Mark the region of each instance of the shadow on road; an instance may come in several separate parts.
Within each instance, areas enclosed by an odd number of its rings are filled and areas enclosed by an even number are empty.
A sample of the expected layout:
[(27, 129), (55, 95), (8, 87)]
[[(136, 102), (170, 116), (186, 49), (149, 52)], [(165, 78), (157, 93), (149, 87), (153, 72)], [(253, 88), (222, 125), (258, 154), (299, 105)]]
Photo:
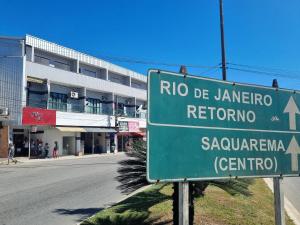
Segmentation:
[(108, 210), (104, 211), (92, 219), (88, 221), (84, 221), (81, 225), (153, 225), (151, 224), (160, 225), (170, 224), (172, 220), (160, 222), (160, 217), (155, 217), (157, 218), (150, 217), (150, 208), (157, 204), (171, 199), (171, 196), (168, 196), (160, 192), (160, 190), (164, 185), (158, 185), (150, 190), (139, 193), (115, 205)]
[(89, 217), (102, 210), (104, 209), (102, 208), (81, 208), (77, 209), (58, 209), (54, 210), (54, 214), (55, 213), (62, 215), (77, 215), (81, 217), (77, 219), (77, 222), (79, 222)]

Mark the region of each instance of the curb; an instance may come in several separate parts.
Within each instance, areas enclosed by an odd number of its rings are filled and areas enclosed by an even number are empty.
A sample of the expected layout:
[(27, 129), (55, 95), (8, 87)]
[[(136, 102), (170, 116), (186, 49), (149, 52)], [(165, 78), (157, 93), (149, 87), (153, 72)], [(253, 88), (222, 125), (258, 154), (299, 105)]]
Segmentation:
[[(284, 207), (288, 215), (293, 221), (295, 224), (296, 225), (300, 225), (300, 212), (297, 211), (297, 210), (287, 198), (288, 197), (284, 197)], [(271, 191), (273, 192), (273, 184), (272, 179), (268, 178), (265, 178), (263, 179)]]
[[(18, 163), (32, 163), (43, 162), (47, 162), (63, 160), (83, 159), (91, 158), (106, 157), (114, 155), (121, 155), (125, 153), (123, 152), (119, 152), (117, 153), (107, 153), (90, 155), (80, 156), (62, 156), (58, 158), (54, 159), (55, 158), (37, 159), (30, 159), (23, 157), (21, 159), (17, 157), (14, 159), (16, 159)], [(0, 161), (0, 165), (3, 164), (7, 165), (7, 159), (3, 159), (3, 161)]]
[[(113, 206), (114, 205), (119, 203), (133, 196), (134, 195), (144, 191), (145, 190), (153, 185), (154, 184), (149, 184), (149, 185), (142, 187), (139, 189), (127, 195), (117, 202), (113, 203), (114, 204), (109, 205), (102, 210), (104, 210)], [(89, 217), (78, 223), (75, 224), (77, 225), (81, 225), (81, 223), (82, 223), (89, 219), (94, 217), (98, 212), (93, 215)], [(296, 225), (298, 225), (297, 223)]]

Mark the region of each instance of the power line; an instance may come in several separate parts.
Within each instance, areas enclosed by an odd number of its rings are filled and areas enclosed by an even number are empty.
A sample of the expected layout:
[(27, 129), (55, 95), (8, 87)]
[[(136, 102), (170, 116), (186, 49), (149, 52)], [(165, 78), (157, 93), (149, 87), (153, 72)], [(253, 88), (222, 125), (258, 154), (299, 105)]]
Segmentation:
[(246, 72), (246, 73), (259, 74), (268, 76), (284, 78), (288, 78), (298, 80), (300, 80), (300, 76), (295, 76), (287, 74), (278, 73), (263, 71), (251, 69), (247, 69), (232, 67), (228, 67), (228, 69), (239, 71)]
[(274, 68), (262, 66), (250, 65), (244, 64), (232, 63), (228, 63), (226, 64), (240, 67), (244, 67), (252, 69), (256, 69), (268, 71), (280, 71), (286, 73), (296, 74), (300, 74), (300, 71), (295, 71), (279, 68)]
[[(181, 63), (183, 64), (171, 63), (155, 61), (152, 61), (142, 60), (125, 57), (121, 57), (107, 56), (103, 55), (99, 57), (106, 59), (107, 60), (108, 60), (120, 62), (123, 62), (131, 64), (136, 64), (153, 65), (157, 65), (173, 67), (180, 67), (181, 65), (185, 65), (186, 67), (197, 68), (205, 68), (209, 69), (216, 68), (216, 66), (208, 66), (193, 64), (189, 64)], [(217, 68), (219, 66), (218, 64)]]

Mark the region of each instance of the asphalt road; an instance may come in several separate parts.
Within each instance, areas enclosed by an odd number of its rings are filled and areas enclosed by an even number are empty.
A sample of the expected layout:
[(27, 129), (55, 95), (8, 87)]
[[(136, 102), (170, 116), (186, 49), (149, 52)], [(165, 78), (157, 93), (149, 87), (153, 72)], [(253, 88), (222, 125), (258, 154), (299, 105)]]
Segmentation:
[(116, 188), (118, 184), (114, 179), (117, 175), (118, 161), (123, 159), (127, 156), (121, 154), (115, 155), (104, 155), (99, 157), (93, 158), (70, 159), (62, 160), (26, 163), (8, 166), (0, 165), (0, 225), (73, 225), (107, 206), (120, 200), (124, 197)]
[(285, 195), (297, 210), (300, 214), (300, 177), (291, 177), (289, 178), (284, 178), (284, 191)]

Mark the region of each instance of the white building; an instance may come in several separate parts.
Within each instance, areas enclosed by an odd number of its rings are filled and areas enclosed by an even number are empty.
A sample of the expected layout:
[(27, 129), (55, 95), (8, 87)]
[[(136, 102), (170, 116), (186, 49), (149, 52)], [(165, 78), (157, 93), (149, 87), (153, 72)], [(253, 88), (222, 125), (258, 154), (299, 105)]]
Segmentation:
[[(57, 141), (60, 155), (75, 154), (73, 155), (100, 153), (123, 150), (132, 138), (141, 137), (145, 134), (146, 124), (145, 110), (139, 110), (146, 107), (146, 84), (147, 78), (143, 75), (77, 51), (26, 34), (25, 38), (0, 37), (0, 115), (1, 127), (0, 132), (2, 144), (8, 138), (13, 139), (18, 155), (28, 155), (26, 140), (32, 139), (34, 142), (41, 141), (50, 145), (50, 155), (54, 146), (54, 142)], [(0, 157), (6, 156), (4, 150), (0, 150)]]

